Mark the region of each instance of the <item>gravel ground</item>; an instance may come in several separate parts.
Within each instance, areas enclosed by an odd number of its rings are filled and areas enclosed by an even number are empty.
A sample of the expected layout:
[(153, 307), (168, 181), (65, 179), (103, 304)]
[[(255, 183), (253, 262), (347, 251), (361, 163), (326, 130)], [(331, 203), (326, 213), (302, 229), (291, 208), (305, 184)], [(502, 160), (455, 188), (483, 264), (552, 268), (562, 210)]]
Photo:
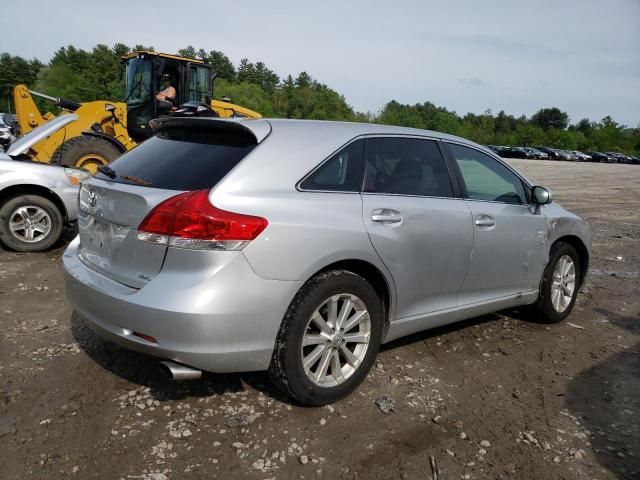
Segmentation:
[[(265, 374), (207, 375), (201, 380), (181, 383), (168, 382), (160, 373), (155, 359), (118, 348), (98, 338), (77, 319), (65, 299), (60, 259), (65, 244), (45, 253), (27, 255), (0, 250), (0, 478), (164, 479), (237, 478), (262, 479), (431, 479), (434, 464), (440, 479), (493, 478), (547, 479), (640, 478), (640, 166), (513, 160), (513, 164), (537, 182), (550, 187), (560, 203), (589, 220), (595, 240), (590, 279), (569, 319), (552, 326), (524, 321), (516, 311), (490, 315), (405, 338), (384, 347), (367, 381), (349, 398), (327, 408), (302, 408), (291, 404), (274, 392)], [(69, 229), (65, 242), (74, 235)]]

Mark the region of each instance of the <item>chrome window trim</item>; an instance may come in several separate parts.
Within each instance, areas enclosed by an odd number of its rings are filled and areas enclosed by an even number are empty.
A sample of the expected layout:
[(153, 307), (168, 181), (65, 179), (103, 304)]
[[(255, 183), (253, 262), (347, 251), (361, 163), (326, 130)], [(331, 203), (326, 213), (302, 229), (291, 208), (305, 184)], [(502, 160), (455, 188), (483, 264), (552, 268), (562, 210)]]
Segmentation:
[(386, 193), (382, 192), (366, 192), (362, 191), (361, 195), (387, 196), (401, 197), (416, 198), (435, 199), (450, 200), (459, 200), (463, 201), (467, 199), (459, 197), (452, 196), (450, 197), (432, 196), (409, 194)]

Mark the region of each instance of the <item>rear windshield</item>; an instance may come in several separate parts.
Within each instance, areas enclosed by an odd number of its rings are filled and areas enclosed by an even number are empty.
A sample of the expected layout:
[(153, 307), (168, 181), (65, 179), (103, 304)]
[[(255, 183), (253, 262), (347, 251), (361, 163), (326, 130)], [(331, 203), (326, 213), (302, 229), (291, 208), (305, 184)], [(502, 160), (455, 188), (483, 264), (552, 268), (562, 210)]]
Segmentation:
[(212, 188), (256, 146), (256, 141), (252, 134), (235, 131), (220, 131), (204, 128), (172, 128), (163, 130), (115, 161), (108, 166), (115, 172), (115, 179), (99, 171), (95, 177), (108, 181), (131, 184), (154, 188), (185, 191)]

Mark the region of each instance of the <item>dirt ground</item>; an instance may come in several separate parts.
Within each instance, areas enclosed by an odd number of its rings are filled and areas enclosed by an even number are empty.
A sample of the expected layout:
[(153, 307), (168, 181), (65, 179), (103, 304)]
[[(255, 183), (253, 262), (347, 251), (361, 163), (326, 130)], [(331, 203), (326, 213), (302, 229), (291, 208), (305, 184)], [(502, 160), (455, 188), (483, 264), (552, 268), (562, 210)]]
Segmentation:
[[(385, 346), (367, 381), (349, 398), (326, 408), (302, 408), (289, 403), (273, 391), (265, 374), (209, 375), (198, 381), (175, 383), (163, 378), (153, 358), (123, 350), (100, 339), (77, 320), (65, 298), (60, 258), (65, 244), (42, 254), (20, 254), (0, 250), (0, 479), (80, 478), (85, 479), (386, 479), (432, 479), (431, 456), (442, 480), (474, 478), (563, 479), (640, 478), (640, 166), (513, 160), (513, 164), (538, 183), (550, 187), (558, 201), (590, 222), (594, 240), (590, 279), (569, 319), (560, 325), (544, 325), (520, 319), (517, 311), (490, 315), (406, 338)], [(386, 395), (394, 404), (385, 415), (375, 402)], [(65, 242), (74, 235), (69, 229)]]

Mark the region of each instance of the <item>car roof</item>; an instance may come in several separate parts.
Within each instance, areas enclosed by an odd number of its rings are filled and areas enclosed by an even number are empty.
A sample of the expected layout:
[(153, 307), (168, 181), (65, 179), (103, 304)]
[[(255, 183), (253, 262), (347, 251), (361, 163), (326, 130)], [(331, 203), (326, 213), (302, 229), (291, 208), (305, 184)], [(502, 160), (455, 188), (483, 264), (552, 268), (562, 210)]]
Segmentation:
[(265, 130), (265, 124), (270, 125), (272, 131), (281, 134), (293, 133), (302, 135), (306, 131), (310, 133), (316, 133), (321, 132), (331, 137), (342, 136), (346, 139), (367, 135), (403, 135), (436, 138), (465, 144), (479, 148), (490, 153), (494, 153), (485, 146), (457, 136), (435, 131), (408, 127), (366, 123), (335, 121), (316, 120), (282, 119), (265, 118), (261, 119), (241, 119), (237, 120), (255, 133), (258, 138)]
[[(484, 146), (456, 136), (434, 131), (405, 127), (363, 123), (331, 121), (287, 119), (242, 119), (224, 120), (217, 118), (201, 118), (212, 123), (227, 123), (229, 129), (232, 122), (251, 131), (261, 146), (248, 154), (238, 167), (228, 174), (217, 188), (221, 196), (226, 189), (227, 195), (239, 188), (255, 192), (278, 185), (290, 188), (324, 160), (354, 139), (363, 136), (407, 136), (437, 139), (454, 142), (471, 147), (483, 152), (512, 169), (509, 165), (505, 163), (491, 150)], [(516, 171), (526, 183), (532, 183)]]

